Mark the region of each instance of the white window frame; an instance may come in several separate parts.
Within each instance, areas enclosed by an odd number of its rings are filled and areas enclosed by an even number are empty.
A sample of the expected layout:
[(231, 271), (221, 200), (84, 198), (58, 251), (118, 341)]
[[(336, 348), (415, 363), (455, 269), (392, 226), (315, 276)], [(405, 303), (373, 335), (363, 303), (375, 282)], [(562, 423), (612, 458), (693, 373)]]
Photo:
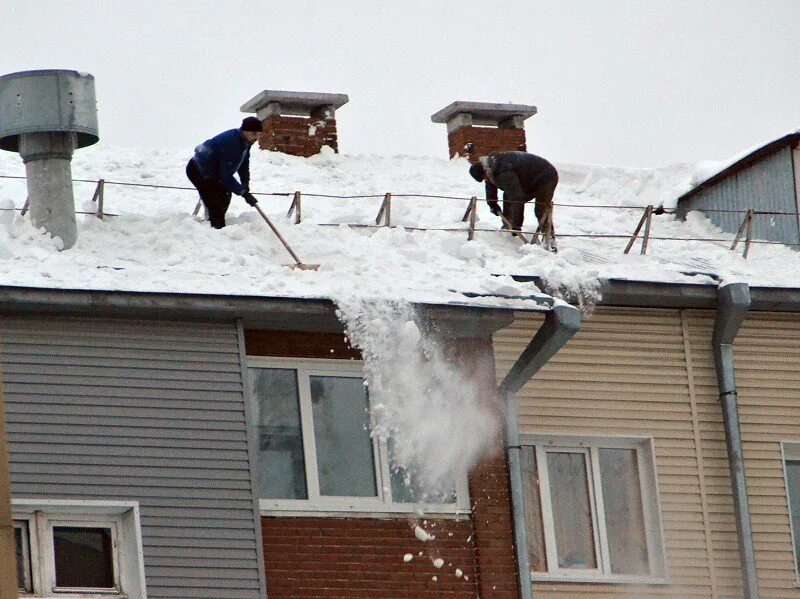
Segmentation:
[[(663, 542), (664, 536), (660, 512), (653, 442), (649, 437), (568, 436), (557, 434), (542, 434), (528, 435), (522, 434), (520, 443), (524, 446), (534, 446), (537, 470), (540, 482), (540, 501), (547, 568), (547, 572), (531, 572), (531, 581), (547, 581), (588, 582), (632, 584), (666, 584), (666, 571)], [(600, 448), (617, 449), (634, 449), (636, 453), (646, 539), (650, 572), (645, 575), (612, 574), (611, 569), (600, 476), (599, 453)], [(592, 570), (559, 568), (558, 563), (547, 463), (547, 452), (576, 452), (586, 455), (586, 470), (589, 481), (589, 498), (591, 511), (594, 547), (597, 568)]]
[(795, 587), (800, 586), (800, 571), (798, 571), (798, 558), (796, 546), (796, 540), (792, 518), (791, 501), (789, 491), (787, 464), (788, 461), (800, 461), (800, 441), (781, 441), (781, 457), (787, 506), (790, 532), (792, 541), (793, 557), (795, 576)]
[[(25, 570), (25, 583), (26, 589), (21, 589), (18, 591), (24, 596), (30, 595), (33, 590), (32, 574), (33, 570), (32, 566), (33, 552), (31, 544), (31, 532), (30, 534), (31, 525), (30, 521), (26, 519), (20, 519), (14, 518), (13, 523), (14, 530), (18, 528), (22, 530), (22, 545), (23, 553), (28, 563), (22, 563)], [(25, 527), (18, 526), (17, 522), (24, 523)], [(26, 588), (30, 586), (30, 591)]]
[[(452, 504), (418, 503), (400, 503), (392, 501), (388, 450), (385, 442), (372, 436), (373, 455), (375, 464), (375, 479), (377, 487), (377, 498), (355, 497), (333, 497), (320, 495), (316, 455), (316, 438), (314, 433), (310, 386), (310, 376), (326, 376), (364, 379), (363, 361), (248, 356), (248, 373), (250, 368), (283, 369), (296, 370), (297, 378), (306, 481), (308, 499), (258, 499), (262, 515), (308, 515), (312, 513), (316, 515), (360, 514), (365, 516), (398, 513), (413, 513), (422, 509), (426, 514), (459, 515), (470, 513), (466, 472), (456, 475), (456, 502)], [(258, 413), (257, 398), (251, 396), (252, 414)]]
[[(73, 599), (146, 599), (139, 507), (137, 502), (19, 499), (12, 499), (12, 520), (27, 522), (32, 592), (20, 592), (20, 598)], [(114, 579), (115, 588), (111, 590), (104, 588), (57, 588), (56, 584), (53, 527), (74, 527), (107, 528), (111, 530)]]

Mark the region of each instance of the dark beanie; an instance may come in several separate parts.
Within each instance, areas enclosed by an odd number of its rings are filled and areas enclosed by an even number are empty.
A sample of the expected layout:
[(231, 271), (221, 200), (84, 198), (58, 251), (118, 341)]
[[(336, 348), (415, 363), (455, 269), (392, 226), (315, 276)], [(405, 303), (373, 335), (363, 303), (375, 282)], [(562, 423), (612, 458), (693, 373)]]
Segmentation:
[(262, 125), (261, 121), (257, 117), (250, 116), (243, 119), (242, 124), (240, 128), (243, 131), (258, 132), (262, 132)]
[(479, 182), (483, 181), (484, 175), (485, 173), (484, 168), (482, 163), (479, 162), (472, 165), (469, 169), (470, 174), (475, 180)]

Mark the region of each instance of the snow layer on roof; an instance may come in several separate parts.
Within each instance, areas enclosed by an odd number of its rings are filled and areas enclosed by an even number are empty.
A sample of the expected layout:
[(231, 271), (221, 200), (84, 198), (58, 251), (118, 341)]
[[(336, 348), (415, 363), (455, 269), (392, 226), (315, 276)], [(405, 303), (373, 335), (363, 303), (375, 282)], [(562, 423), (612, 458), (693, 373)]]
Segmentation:
[[(555, 255), (504, 234), (478, 231), (474, 241), (467, 241), (467, 223), (460, 223), (468, 202), (457, 200), (393, 197), (391, 222), (399, 228), (353, 229), (348, 224), (374, 224), (382, 198), (340, 199), (303, 197), (303, 223), (294, 226), (286, 217), (291, 197), (261, 197), (260, 202), (304, 262), (321, 264), (318, 272), (286, 269), (291, 260), (256, 212), (234, 196), (225, 230), (214, 230), (191, 214), (198, 197), (194, 191), (106, 185), (105, 210), (121, 216), (102, 220), (78, 215), (79, 237), (74, 248), (59, 253), (56, 242), (17, 213), (0, 210), (0, 285), (40, 287), (221, 294), (256, 296), (334, 298), (350, 295), (435, 303), (469, 303), (513, 307), (534, 307), (540, 296), (532, 283), (516, 283), (510, 275), (538, 275), (567, 299), (592, 300), (601, 276), (644, 281), (712, 284), (721, 279), (746, 281), (758, 285), (797, 286), (800, 257), (786, 246), (754, 245), (747, 261), (728, 250), (731, 238), (697, 214), (684, 223), (667, 214), (654, 217), (647, 256), (639, 256), (639, 242), (628, 256), (622, 253), (628, 239), (567, 237), (576, 234), (631, 235), (646, 204), (668, 204), (687, 186), (695, 166), (685, 164), (649, 169), (560, 164), (561, 183), (556, 193), (555, 223), (560, 252)], [(483, 194), (483, 188), (467, 175), (467, 161), (398, 156), (338, 155), (327, 153), (307, 159), (254, 150), (251, 167), (253, 192), (314, 192), (335, 195), (411, 193), (468, 197)], [(191, 149), (165, 150), (118, 148), (99, 145), (76, 152), (73, 162), (73, 178), (187, 186), (184, 170)], [(0, 208), (21, 207), (26, 197), (25, 180), (0, 179)], [(25, 175), (18, 155), (0, 151), (0, 175)], [(92, 211), (93, 184), (75, 182), (76, 209)], [(500, 222), (480, 202), (476, 227), (498, 230)], [(659, 237), (727, 239), (723, 242), (671, 241)], [(457, 232), (411, 231), (410, 227), (453, 228)], [(527, 207), (526, 229), (536, 228), (532, 205)], [(619, 211), (602, 205), (630, 206)], [(319, 223), (339, 223), (331, 228)]]
[(691, 178), (690, 185), (690, 190), (698, 186), (744, 159), (760, 149), (780, 139), (789, 135), (800, 133), (800, 129), (793, 129), (779, 136), (772, 138), (738, 153), (728, 159), (721, 161), (703, 161), (697, 164)]

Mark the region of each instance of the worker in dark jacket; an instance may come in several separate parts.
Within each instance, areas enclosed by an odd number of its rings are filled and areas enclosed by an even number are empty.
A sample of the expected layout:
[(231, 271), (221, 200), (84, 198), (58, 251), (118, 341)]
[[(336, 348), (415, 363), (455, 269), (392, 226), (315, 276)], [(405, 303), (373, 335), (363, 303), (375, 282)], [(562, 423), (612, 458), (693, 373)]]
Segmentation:
[(513, 230), (521, 230), (523, 224), (525, 203), (535, 198), (535, 211), (539, 224), (536, 231), (552, 238), (554, 233), (552, 225), (552, 200), (558, 181), (558, 173), (555, 167), (544, 158), (525, 152), (518, 151), (492, 152), (471, 166), (469, 172), (479, 182), (485, 181), (486, 199), (493, 214), (498, 215), (502, 212), (498, 203), (498, 188), (504, 191), (502, 214), (510, 223)]
[[(217, 229), (225, 227), (225, 215), (230, 203), (232, 194), (242, 196), (249, 205), (253, 206), (258, 202), (249, 190), (250, 175), (249, 168), (250, 148), (257, 139), (262, 127), (261, 121), (255, 117), (245, 117), (240, 128), (228, 130), (206, 141), (195, 148), (195, 154), (189, 161), (186, 168), (187, 177), (197, 189), (207, 210), (211, 226)], [(235, 180), (234, 173), (239, 175), (240, 181)]]

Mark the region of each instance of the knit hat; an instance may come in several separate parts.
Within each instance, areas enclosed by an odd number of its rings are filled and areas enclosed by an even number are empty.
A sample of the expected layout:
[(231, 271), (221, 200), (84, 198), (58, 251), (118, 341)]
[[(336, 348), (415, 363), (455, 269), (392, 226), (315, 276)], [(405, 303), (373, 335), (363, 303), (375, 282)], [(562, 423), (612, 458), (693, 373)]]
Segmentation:
[(469, 168), (469, 173), (476, 181), (480, 182), (484, 180), (485, 171), (482, 162), (478, 162), (474, 164)]
[(250, 116), (243, 119), (242, 124), (240, 128), (243, 131), (258, 132), (262, 132), (262, 125), (261, 121), (257, 117)]

